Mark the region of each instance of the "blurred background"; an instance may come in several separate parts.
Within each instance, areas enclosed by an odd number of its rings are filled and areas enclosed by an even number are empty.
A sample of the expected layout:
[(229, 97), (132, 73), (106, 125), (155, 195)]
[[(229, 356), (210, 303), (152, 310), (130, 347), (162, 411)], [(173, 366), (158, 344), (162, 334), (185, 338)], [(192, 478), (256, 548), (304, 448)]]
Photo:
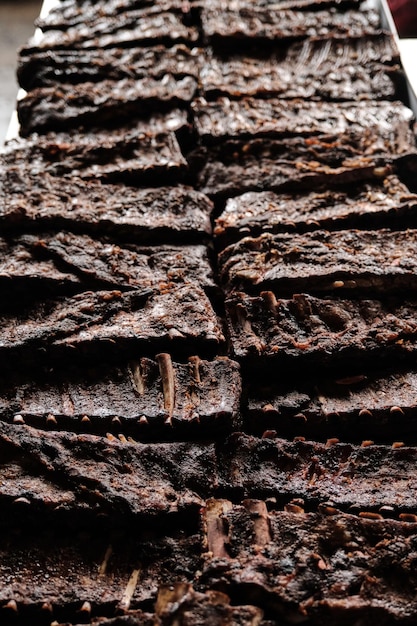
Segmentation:
[(18, 88), (15, 77), (17, 61), (17, 50), (34, 32), (34, 21), (40, 12), (41, 4), (40, 0), (0, 0), (0, 144), (3, 143), (15, 103)]

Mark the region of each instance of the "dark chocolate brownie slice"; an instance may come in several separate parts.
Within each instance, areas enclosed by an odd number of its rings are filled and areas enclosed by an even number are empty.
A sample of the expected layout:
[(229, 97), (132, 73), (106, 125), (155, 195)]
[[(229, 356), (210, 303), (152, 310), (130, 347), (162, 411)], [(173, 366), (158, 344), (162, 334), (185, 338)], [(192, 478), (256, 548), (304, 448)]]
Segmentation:
[(188, 155), (188, 160), (196, 170), (196, 186), (210, 197), (221, 200), (250, 191), (263, 191), (270, 190), (282, 192), (288, 191), (295, 192), (355, 184), (383, 179), (395, 170), (400, 173), (416, 168), (416, 148), (411, 144), (408, 128), (403, 136), (390, 138), (383, 142), (381, 135), (373, 128), (369, 133), (290, 138), (285, 140), (254, 139), (249, 141), (229, 140), (218, 146), (212, 146), (208, 149), (197, 150)]
[(0, 324), (2, 336), (0, 342), (0, 367), (4, 369), (10, 364), (10, 359), (21, 359), (23, 355), (26, 363), (65, 359), (86, 361), (90, 358), (120, 358), (124, 355), (131, 357), (140, 353), (147, 355), (166, 350), (172, 351), (176, 354), (197, 354), (212, 356), (221, 349), (224, 339), (218, 319), (209, 300), (201, 287), (191, 283), (183, 284), (168, 283), (159, 285), (158, 289), (138, 289), (130, 292), (112, 291), (86, 292), (71, 297), (42, 300), (36, 303), (4, 302), (1, 309)]
[(383, 229), (375, 231), (347, 230), (330, 232), (320, 230), (304, 234), (274, 234), (266, 233), (257, 238), (247, 237), (225, 249), (219, 256), (220, 274), (228, 290), (236, 289), (251, 293), (258, 293), (264, 290), (271, 290), (278, 294), (306, 291), (311, 292), (326, 292), (339, 291), (369, 295), (373, 293), (387, 294), (397, 291), (411, 292), (417, 289), (417, 230), (394, 231)]
[(87, 133), (75, 131), (55, 133), (51, 132), (41, 137), (36, 136), (23, 140), (14, 140), (8, 143), (3, 155), (5, 165), (26, 168), (33, 175), (42, 175), (46, 172), (58, 176), (69, 174), (86, 178), (112, 180), (129, 180), (138, 185), (155, 184), (168, 184), (179, 181), (187, 169), (187, 164), (182, 154), (174, 131), (184, 128), (185, 118), (183, 112), (175, 111), (169, 113), (152, 116), (146, 121), (140, 121), (121, 128), (110, 129), (92, 129)]
[(81, 22), (65, 32), (58, 30), (49, 30), (45, 32), (41, 39), (36, 37), (29, 41), (22, 49), (21, 54), (27, 55), (45, 50), (100, 49), (104, 48), (133, 47), (148, 45), (181, 43), (192, 44), (198, 41), (199, 32), (197, 27), (186, 24), (188, 15), (179, 11), (148, 13), (138, 9), (102, 19), (98, 18), (85, 24)]
[(208, 433), (212, 436), (221, 431), (239, 430), (241, 383), (238, 364), (225, 357), (218, 357), (213, 361), (202, 360), (196, 356), (190, 357), (187, 363), (174, 363), (169, 355), (163, 353), (156, 356), (156, 361), (144, 358), (110, 368), (97, 366), (93, 369), (81, 369), (39, 373), (37, 377), (3, 380), (0, 396), (0, 415), (3, 420), (11, 420), (15, 423), (26, 423), (39, 428), (48, 428), (80, 432), (120, 432), (143, 438), (190, 438)]
[(54, 86), (58, 84), (75, 84), (89, 82), (97, 82), (105, 80), (114, 81), (128, 79), (155, 78), (163, 78), (166, 74), (178, 78), (189, 76), (198, 79), (199, 57), (201, 51), (196, 48), (191, 50), (184, 45), (180, 44), (169, 48), (161, 46), (127, 49), (123, 48), (96, 50), (44, 51), (26, 56), (20, 56), (17, 70), (19, 83), (24, 89), (29, 90), (37, 87)]
[(378, 14), (373, 11), (348, 10), (342, 13), (334, 9), (318, 11), (277, 10), (272, 7), (264, 7), (244, 6), (236, 10), (232, 7), (220, 10), (215, 6), (208, 5), (203, 8), (201, 16), (204, 36), (214, 45), (237, 45), (252, 42), (272, 42), (278, 39), (282, 41), (308, 37), (339, 36), (357, 37), (376, 34), (380, 29), (380, 20)]
[(137, 80), (127, 78), (119, 81), (106, 80), (96, 83), (91, 82), (76, 84), (60, 84), (59, 89), (55, 86), (35, 88), (18, 101), (17, 108), (21, 136), (26, 136), (34, 132), (56, 131), (80, 127), (88, 128), (92, 126), (97, 127), (113, 122), (116, 116), (121, 118), (138, 117), (180, 106), (184, 106), (191, 101), (196, 92), (197, 82), (193, 77), (176, 78), (166, 73), (162, 78), (145, 77)]
[(105, 514), (104, 525), (127, 525), (138, 522), (139, 518), (161, 520), (171, 514), (190, 514), (203, 504), (202, 497), (210, 496), (216, 486), (216, 461), (214, 443), (169, 443), (147, 444), (97, 436), (40, 431), (27, 426), (8, 425), (3, 423), (0, 435), (0, 448), (2, 455), (0, 497), (2, 504), (2, 519), (9, 524), (14, 519), (26, 522), (31, 519), (45, 528), (52, 527), (61, 519), (63, 525), (69, 525), (98, 527), (100, 520), (96, 515)]
[(373, 440), (377, 442), (395, 442), (394, 445), (400, 447), (404, 441), (414, 445), (417, 441), (417, 372), (413, 369), (358, 371), (359, 365), (347, 375), (339, 378), (330, 375), (325, 378), (318, 376), (297, 381), (289, 380), (269, 381), (263, 380), (251, 384), (249, 391), (245, 427), (253, 432), (260, 434), (267, 430), (275, 430), (280, 436), (293, 437), (304, 436), (309, 438), (332, 439), (339, 437), (345, 441)]
[(323, 135), (341, 136), (346, 135), (374, 135), (374, 141), (379, 140), (385, 146), (394, 146), (403, 141), (408, 149), (417, 147), (412, 127), (414, 116), (411, 110), (399, 102), (344, 102), (340, 103), (312, 102), (298, 100), (288, 101), (280, 99), (261, 99), (249, 98), (236, 101), (224, 98), (208, 103), (201, 98), (195, 100), (192, 105), (195, 126), (202, 141), (208, 143), (224, 140), (263, 137), (274, 138), (303, 137), (312, 138)]
[(163, 284), (195, 283), (207, 291), (214, 291), (215, 285), (210, 264), (205, 246), (176, 246), (140, 247), (134, 244), (126, 244), (122, 246), (114, 241), (93, 239), (88, 236), (63, 232), (54, 234), (24, 235), (11, 239), (0, 239), (0, 289), (4, 292), (15, 289), (38, 294), (44, 287), (51, 295), (66, 289), (74, 291), (85, 291), (89, 289), (113, 289), (130, 290), (136, 288), (147, 288), (154, 289)]
[(62, 229), (99, 234), (107, 233), (143, 244), (154, 245), (167, 243), (178, 244), (199, 243), (211, 234), (210, 216), (214, 207), (207, 196), (189, 187), (163, 187), (144, 189), (122, 185), (103, 184), (99, 181), (53, 176), (43, 171), (42, 176), (29, 172), (26, 165), (0, 164), (0, 221), (3, 231), (7, 230)]
[(350, 227), (379, 228), (390, 225), (412, 225), (416, 222), (417, 195), (410, 193), (408, 188), (393, 175), (379, 181), (355, 185), (350, 188), (328, 190), (299, 194), (276, 194), (272, 192), (250, 192), (228, 200), (224, 210), (216, 220), (215, 235), (217, 244), (223, 247), (248, 235), (256, 237), (265, 232), (275, 233), (289, 231), (309, 231), (321, 228), (334, 229)]
[(275, 365), (299, 368), (306, 366), (322, 367), (351, 366), (359, 360), (363, 363), (375, 362), (375, 359), (414, 359), (417, 346), (417, 302), (369, 300), (346, 300), (336, 298), (320, 299), (307, 294), (294, 295), (292, 299), (277, 299), (272, 292), (266, 291), (259, 296), (252, 297), (242, 293), (235, 293), (226, 300), (227, 322), (231, 340), (233, 354), (246, 362), (247, 366)]
[[(417, 525), (390, 520), (360, 518), (327, 509), (328, 513), (305, 513), (300, 506), (289, 506), (287, 511), (267, 511), (264, 501), (248, 500), (237, 506), (226, 500), (212, 500), (207, 503), (206, 514), (208, 553), (200, 582), (227, 592), (232, 589), (238, 598), (249, 597), (252, 603), (261, 605), (267, 613), (279, 619), (278, 623), (305, 623), (313, 625), (348, 626), (362, 619), (376, 619), (385, 625), (397, 623), (411, 624), (417, 615), (414, 588), (416, 582), (412, 564), (417, 536)], [(399, 585), (398, 580), (405, 581)]]
[(417, 480), (415, 470), (417, 447), (392, 447), (388, 445), (376, 445), (366, 440), (361, 446), (347, 443), (320, 443), (309, 441), (289, 441), (284, 439), (258, 438), (237, 432), (229, 437), (223, 445), (218, 445), (219, 490), (235, 501), (244, 497), (268, 499), (272, 506), (279, 508), (296, 498), (304, 499), (306, 509), (311, 510), (323, 504), (357, 512), (382, 513), (381, 507), (391, 507), (390, 516), (395, 517), (411, 514), (415, 520), (416, 506)]
[(340, 37), (317, 39), (308, 39), (274, 51), (259, 50), (238, 54), (234, 53), (219, 55), (212, 52), (201, 66), (200, 79), (204, 95), (209, 98), (225, 95), (235, 98), (245, 96), (293, 98), (337, 100), (378, 99), (390, 99), (395, 96), (397, 84), (401, 81), (399, 69), (399, 53), (393, 38), (388, 35), (378, 35), (355, 38)]

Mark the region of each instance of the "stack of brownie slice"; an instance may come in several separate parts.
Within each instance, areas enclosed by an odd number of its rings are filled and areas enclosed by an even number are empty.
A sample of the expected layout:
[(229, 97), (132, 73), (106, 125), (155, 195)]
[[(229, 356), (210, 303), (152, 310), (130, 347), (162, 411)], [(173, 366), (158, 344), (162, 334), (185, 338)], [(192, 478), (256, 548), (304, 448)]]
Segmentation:
[(417, 188), (417, 152), (413, 113), (406, 107), (404, 78), (394, 40), (381, 27), (378, 14), (355, 0), (59, 0), (38, 24), (42, 32), (20, 51), (18, 77), (26, 93), (18, 103), (20, 135), (6, 144), (0, 155), (0, 623), (9, 626), (101, 625), (106, 626), (259, 626), (310, 625), (415, 624), (417, 620)]

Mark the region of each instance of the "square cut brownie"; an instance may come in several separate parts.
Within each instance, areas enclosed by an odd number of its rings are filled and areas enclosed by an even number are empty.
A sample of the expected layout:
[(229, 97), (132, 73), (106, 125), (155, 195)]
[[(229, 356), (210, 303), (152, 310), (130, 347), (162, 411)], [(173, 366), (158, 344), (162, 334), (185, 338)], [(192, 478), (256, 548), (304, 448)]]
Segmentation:
[(75, 84), (61, 83), (58, 90), (55, 86), (35, 88), (18, 101), (17, 110), (21, 135), (26, 136), (35, 132), (43, 133), (49, 130), (57, 131), (80, 127), (86, 128), (104, 126), (114, 122), (115, 117), (124, 118), (135, 118), (185, 105), (191, 101), (197, 89), (197, 81), (192, 77), (177, 78), (166, 73), (162, 78), (144, 77), (136, 80), (127, 78), (118, 81), (108, 80)]
[(195, 126), (202, 142), (211, 143), (229, 139), (249, 139), (260, 137), (283, 139), (292, 137), (297, 138), (304, 137), (309, 138), (331, 135), (338, 137), (345, 135), (372, 136), (375, 143), (379, 140), (385, 149), (403, 143), (410, 149), (417, 146), (412, 126), (414, 121), (413, 111), (399, 102), (360, 102), (350, 103), (312, 102), (299, 100), (265, 99), (248, 98), (236, 101), (224, 97), (214, 102), (206, 102), (202, 97), (194, 101), (192, 105)]
[(188, 439), (205, 434), (212, 437), (220, 432), (238, 430), (240, 426), (240, 407), (241, 383), (238, 364), (225, 357), (218, 357), (212, 361), (201, 360), (198, 356), (189, 357), (187, 363), (173, 362), (169, 354), (161, 353), (153, 360), (144, 358), (112, 367), (97, 366), (93, 368), (47, 372), (41, 372), (30, 380), (26, 377), (4, 380), (0, 394), (0, 415), (2, 420), (12, 420), (15, 424), (24, 423), (41, 428), (65, 430), (76, 432), (116, 433), (154, 440), (157, 436), (164, 439), (179, 438)]
[(124, 291), (136, 288), (157, 288), (162, 285), (189, 283), (193, 283), (208, 291), (214, 292), (216, 286), (205, 246), (175, 246), (141, 247), (134, 244), (121, 245), (113, 240), (101, 240), (82, 235), (65, 232), (60, 232), (55, 234), (45, 233), (38, 235), (24, 235), (14, 238), (0, 239), (0, 289), (4, 294), (14, 290), (38, 297), (43, 290), (52, 295), (59, 293), (104, 289), (119, 289)]
[(66, 50), (44, 51), (26, 56), (20, 55), (17, 73), (20, 86), (28, 91), (37, 87), (52, 87), (61, 84), (74, 84), (90, 82), (115, 81), (127, 79), (134, 80), (146, 78), (162, 79), (166, 74), (178, 79), (188, 76), (197, 79), (199, 71), (199, 56), (201, 52), (198, 48), (190, 49), (181, 43), (170, 48), (162, 46), (157, 46), (146, 48), (115, 48), (99, 50)]
[(26, 363), (66, 360), (84, 361), (111, 358), (131, 357), (141, 352), (144, 356), (171, 350), (176, 355), (199, 354), (210, 357), (222, 350), (224, 339), (219, 320), (208, 298), (200, 286), (190, 283), (179, 284), (169, 283), (160, 285), (156, 288), (139, 288), (133, 291), (123, 292), (119, 290), (91, 292), (84, 292), (71, 297), (41, 300), (37, 302), (4, 302), (0, 313), (0, 369), (10, 367), (10, 359), (18, 359), (22, 368), (25, 364), (21, 360), (23, 356)]
[(277, 299), (271, 291), (263, 291), (260, 296), (251, 296), (241, 293), (234, 293), (226, 301), (227, 322), (233, 354), (250, 368), (277, 366), (299, 369), (308, 366), (318, 368), (351, 367), (359, 361), (364, 364), (404, 359), (414, 360), (417, 346), (417, 305), (415, 301), (393, 300), (351, 300), (336, 298), (319, 298), (306, 294), (298, 294), (289, 299)]
[(221, 9), (210, 4), (203, 7), (201, 17), (204, 36), (215, 46), (232, 46), (245, 45), (249, 42), (272, 42), (278, 40), (283, 41), (309, 37), (338, 36), (358, 37), (376, 33), (381, 29), (379, 15), (374, 11), (347, 10), (339, 12), (335, 9), (313, 11), (287, 10), (277, 10), (272, 7), (240, 6), (238, 11), (233, 7)]
[(251, 383), (249, 391), (244, 424), (246, 429), (258, 434), (273, 430), (283, 437), (304, 437), (332, 441), (337, 437), (344, 441), (359, 441), (391, 442), (396, 447), (400, 447), (405, 443), (415, 445), (417, 441), (417, 373), (414, 368), (402, 368), (383, 370), (360, 369), (360, 364), (341, 378), (330, 374), (326, 377), (318, 375), (295, 381), (290, 379), (266, 380)]
[(404, 291), (409, 297), (417, 288), (417, 230), (393, 231), (386, 229), (376, 231), (346, 230), (330, 232), (320, 230), (303, 234), (274, 234), (266, 233), (257, 238), (248, 237), (226, 248), (219, 256), (220, 274), (228, 290), (237, 289), (251, 294), (270, 289), (277, 294), (289, 293), (345, 291), (351, 293), (367, 295), (374, 293), (385, 294)]
[(249, 192), (228, 200), (224, 210), (215, 221), (216, 225), (214, 231), (217, 245), (223, 247), (246, 236), (257, 237), (265, 232), (276, 233), (290, 231), (309, 231), (322, 228), (335, 229), (351, 227), (362, 228), (379, 228), (390, 225), (401, 226), (411, 226), (415, 224), (417, 213), (417, 195), (409, 192), (407, 187), (396, 176), (392, 175), (378, 181), (359, 184), (351, 187), (294, 194), (278, 194), (271, 192)]
[(56, 177), (44, 172), (41, 176), (31, 173), (24, 162), (16, 165), (4, 163), (0, 160), (0, 221), (3, 232), (29, 230), (63, 229), (102, 235), (106, 234), (132, 240), (139, 244), (155, 245), (162, 244), (183, 244), (198, 243), (208, 238), (211, 233), (210, 217), (214, 206), (207, 196), (189, 187), (183, 186), (172, 187), (140, 188), (119, 184), (102, 184), (100, 180), (85, 180), (75, 177)]
[(40, 137), (34, 135), (25, 140), (11, 140), (2, 153), (4, 165), (25, 167), (32, 175), (48, 173), (58, 176), (69, 174), (91, 179), (120, 180), (134, 180), (136, 185), (177, 183), (187, 170), (187, 163), (182, 154), (175, 132), (187, 126), (186, 116), (184, 112), (175, 110), (168, 113), (151, 116), (147, 120), (137, 121), (125, 126), (111, 129), (92, 129), (88, 132), (77, 131), (49, 133)]

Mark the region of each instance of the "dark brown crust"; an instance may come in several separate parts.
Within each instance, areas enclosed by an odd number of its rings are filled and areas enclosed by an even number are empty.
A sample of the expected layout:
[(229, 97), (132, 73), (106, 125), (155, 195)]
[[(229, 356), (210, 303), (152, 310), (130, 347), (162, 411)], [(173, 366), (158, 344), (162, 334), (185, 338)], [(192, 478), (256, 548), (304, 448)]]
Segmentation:
[(61, 84), (58, 91), (55, 86), (35, 88), (18, 101), (17, 108), (21, 135), (26, 136), (35, 132), (45, 133), (50, 130), (56, 131), (82, 127), (87, 128), (92, 126), (97, 127), (113, 122), (116, 116), (120, 118), (138, 117), (180, 106), (184, 106), (191, 101), (196, 91), (197, 81), (191, 77), (178, 78), (166, 73), (162, 78), (144, 77), (136, 80), (128, 78), (117, 81), (104, 80), (96, 83), (90, 82), (76, 84)]
[(344, 441), (360, 442), (364, 440), (389, 443), (399, 447), (405, 442), (411, 445), (417, 444), (417, 406), (415, 390), (417, 386), (417, 372), (413, 369), (397, 369), (384, 371), (360, 369), (358, 365), (355, 370), (350, 371), (346, 375), (338, 377), (331, 374), (327, 377), (311, 376), (302, 380), (262, 380), (252, 383), (248, 392), (248, 401), (244, 422), (245, 428), (254, 433), (261, 434), (268, 430), (275, 430), (280, 436), (292, 438), (300, 436), (315, 439), (332, 440), (336, 437)]
[[(82, 432), (104, 433), (109, 432), (131, 435), (135, 438), (189, 439), (207, 433), (212, 437), (219, 432), (240, 429), (240, 407), (241, 383), (238, 364), (225, 357), (218, 357), (213, 361), (203, 360), (196, 356), (189, 358), (187, 363), (173, 362), (169, 355), (158, 355), (157, 361), (143, 358), (113, 368), (97, 367), (93, 370), (80, 369), (73, 371), (46, 373), (29, 381), (23, 376), (18, 381), (4, 380), (0, 394), (0, 416), (2, 420), (9, 420), (42, 428)], [(172, 373), (171, 390), (164, 379), (167, 369)], [(172, 393), (172, 404), (168, 402)]]
[(198, 55), (202, 52), (197, 49), (191, 50), (184, 45), (180, 44), (169, 48), (161, 46), (127, 49), (122, 48), (97, 50), (42, 51), (37, 54), (31, 54), (27, 56), (20, 56), (17, 70), (19, 83), (27, 91), (36, 87), (56, 86), (58, 82), (62, 84), (74, 84), (107, 80), (139, 79), (149, 77), (162, 79), (166, 74), (179, 78), (189, 76), (198, 79), (199, 61)]
[(329, 34), (342, 36), (357, 37), (376, 33), (380, 28), (379, 16), (374, 12), (349, 11), (337, 13), (333, 9), (314, 12), (302, 11), (278, 11), (266, 8), (241, 7), (239, 11), (224, 8), (221, 12), (217, 7), (208, 6), (202, 10), (202, 19), (203, 31), (208, 40), (217, 45), (252, 41), (272, 41), (277, 39), (281, 41), (309, 37), (321, 37)]
[(16, 166), (4, 164), (0, 168), (0, 222), (4, 231), (60, 229), (103, 235), (107, 234), (149, 245), (198, 243), (208, 238), (211, 233), (210, 216), (213, 210), (213, 205), (207, 196), (189, 187), (162, 187), (145, 189), (120, 185), (103, 184), (99, 181), (52, 176), (44, 172), (42, 176), (32, 175), (22, 163)]
[(23, 355), (27, 364), (37, 360), (73, 359), (80, 360), (127, 356), (131, 357), (141, 352), (145, 355), (171, 350), (178, 353), (210, 355), (221, 350), (224, 339), (217, 317), (208, 298), (200, 287), (190, 283), (177, 285), (170, 283), (153, 290), (144, 288), (129, 292), (113, 291), (86, 292), (64, 299), (45, 300), (35, 304), (13, 305), (11, 310), (3, 310), (8, 305), (5, 301), (0, 321), (1, 334), (0, 349), (0, 367), (5, 368), (12, 358), (21, 359)]
[(277, 299), (272, 292), (265, 291), (259, 296), (252, 297), (241, 293), (236, 293), (226, 300), (227, 321), (234, 356), (245, 361), (248, 366), (261, 365), (287, 366), (297, 368), (311, 366), (323, 368), (336, 366), (351, 367), (359, 359), (365, 364), (380, 359), (414, 359), (417, 343), (416, 303), (400, 301), (323, 299), (304, 294), (295, 296), (291, 299)]
[(217, 244), (222, 247), (249, 235), (255, 237), (267, 232), (275, 233), (293, 231), (312, 231), (320, 228), (331, 229), (354, 227), (369, 228), (403, 224), (411, 227), (416, 221), (417, 213), (417, 195), (409, 192), (408, 188), (392, 175), (383, 180), (370, 183), (356, 185), (351, 188), (343, 189), (326, 190), (301, 194), (276, 194), (272, 192), (249, 192), (227, 201), (224, 211), (216, 220), (216, 226), (214, 232)]
[(384, 146), (378, 142), (376, 133), (373, 138), (355, 135), (339, 137), (334, 135), (309, 138), (289, 138), (285, 142), (278, 140), (256, 139), (248, 141), (231, 140), (190, 155), (190, 163), (195, 160), (198, 170), (196, 183), (198, 188), (211, 197), (219, 200), (249, 191), (259, 191), (296, 192), (333, 187), (383, 179), (393, 171), (393, 167), (415, 167), (415, 148), (402, 159), (398, 160), (398, 149), (407, 145), (402, 142)]
[(388, 153), (407, 153), (416, 148), (416, 142), (412, 127), (414, 116), (411, 110), (399, 102), (360, 102), (348, 103), (314, 102), (298, 100), (288, 101), (277, 99), (263, 99), (249, 98), (236, 101), (224, 98), (208, 103), (202, 98), (195, 100), (192, 105), (195, 126), (202, 141), (208, 143), (231, 139), (238, 139), (262, 137), (274, 138), (301, 137), (311, 138), (324, 135), (347, 136), (360, 136), (368, 143), (380, 141)]
[(134, 10), (102, 20), (94, 20), (85, 25), (81, 23), (76, 25), (64, 33), (59, 30), (47, 30), (41, 40), (35, 39), (28, 42), (22, 49), (22, 54), (26, 55), (44, 50), (75, 49), (95, 49), (121, 47), (132, 47), (140, 45), (148, 45), (182, 43), (191, 44), (196, 42), (199, 36), (198, 29), (194, 26), (185, 26), (184, 21), (184, 16), (180, 11), (174, 12), (162, 12), (150, 14), (141, 10)]
[(417, 230), (394, 231), (383, 229), (376, 231), (345, 230), (332, 232), (319, 230), (305, 234), (264, 234), (257, 238), (248, 237), (226, 248), (219, 256), (220, 275), (227, 290), (235, 289), (256, 294), (269, 289), (279, 295), (304, 292), (315, 293), (343, 292), (370, 296), (374, 293), (384, 295), (403, 291), (408, 295), (417, 289)]
[(173, 111), (169, 114), (152, 116), (146, 121), (137, 122), (128, 126), (109, 130), (91, 129), (89, 133), (73, 131), (69, 133), (50, 133), (41, 137), (32, 137), (27, 140), (16, 140), (9, 143), (3, 153), (3, 159), (6, 166), (27, 168), (32, 175), (48, 173), (57, 176), (68, 174), (90, 179), (119, 180), (134, 180), (135, 184), (160, 183), (168, 184), (178, 182), (186, 171), (187, 165), (173, 131), (183, 128), (186, 123), (185, 113), (178, 111)]

